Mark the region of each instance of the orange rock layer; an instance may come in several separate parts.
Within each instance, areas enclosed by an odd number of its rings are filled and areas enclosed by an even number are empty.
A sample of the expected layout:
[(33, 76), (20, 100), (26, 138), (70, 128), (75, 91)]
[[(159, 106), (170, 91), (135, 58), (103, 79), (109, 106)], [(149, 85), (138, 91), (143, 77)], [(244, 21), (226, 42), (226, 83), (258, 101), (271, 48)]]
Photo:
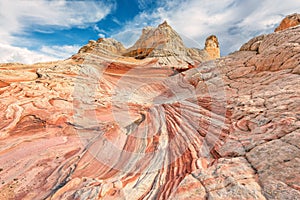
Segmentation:
[(300, 199), (300, 115), (300, 59), (300, 27), (282, 32), (278, 32), (251, 40), (237, 52), (214, 61), (204, 62), (186, 71), (180, 71), (170, 67), (161, 67), (157, 59), (153, 58), (138, 60), (131, 58), (102, 56), (96, 52), (78, 54), (65, 61), (19, 66), (0, 64), (0, 199), (209, 199)]

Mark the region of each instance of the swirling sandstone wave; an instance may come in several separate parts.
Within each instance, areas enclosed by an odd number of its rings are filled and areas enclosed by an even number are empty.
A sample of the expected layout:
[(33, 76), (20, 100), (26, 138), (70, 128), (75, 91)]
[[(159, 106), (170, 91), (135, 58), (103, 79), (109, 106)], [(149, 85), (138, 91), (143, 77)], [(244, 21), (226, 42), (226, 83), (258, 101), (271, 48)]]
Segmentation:
[(283, 31), (259, 37), (250, 41), (238, 51), (226, 57), (192, 66), (186, 71), (179, 70), (174, 67), (162, 67), (157, 58), (136, 59), (115, 55), (80, 52), (69, 60), (31, 65), (0, 65), (0, 76), (0, 199), (300, 199), (300, 128), (300, 77), (300, 27), (294, 27)]

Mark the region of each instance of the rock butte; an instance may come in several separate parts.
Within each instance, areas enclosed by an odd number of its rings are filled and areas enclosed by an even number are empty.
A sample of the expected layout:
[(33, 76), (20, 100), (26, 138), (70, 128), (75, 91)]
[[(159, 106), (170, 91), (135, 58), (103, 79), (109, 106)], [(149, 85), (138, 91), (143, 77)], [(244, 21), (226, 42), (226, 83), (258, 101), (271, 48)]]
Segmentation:
[(258, 36), (242, 46), (240, 50), (224, 57), (219, 58), (219, 45), (215, 36), (209, 37), (203, 50), (186, 48), (179, 36), (166, 22), (155, 28), (145, 28), (141, 37), (132, 48), (127, 49), (120, 43), (112, 39), (102, 39), (90, 42), (68, 60), (30, 65), (14, 64), (0, 64), (0, 199), (184, 199), (248, 199), (300, 199), (300, 63), (300, 25), (267, 35)]
[(281, 31), (286, 29), (292, 27), (299, 25), (300, 25), (300, 14), (295, 13), (290, 15), (289, 15), (284, 18), (280, 24), (275, 30), (275, 32)]

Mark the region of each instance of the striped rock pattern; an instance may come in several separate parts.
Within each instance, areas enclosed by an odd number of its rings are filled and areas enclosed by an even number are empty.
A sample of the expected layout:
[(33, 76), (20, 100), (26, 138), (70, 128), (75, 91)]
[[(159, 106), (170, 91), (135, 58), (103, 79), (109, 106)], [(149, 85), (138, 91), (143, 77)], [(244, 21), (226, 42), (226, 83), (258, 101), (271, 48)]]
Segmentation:
[(11, 64), (0, 64), (0, 199), (177, 199), (300, 199), (300, 87), (300, 28), (299, 26), (251, 40), (238, 51), (226, 57), (192, 66), (190, 70), (179, 70), (174, 67), (162, 67), (156, 58), (137, 59), (116, 55), (110, 57), (106, 50), (105, 56), (98, 52), (88, 51), (81, 52), (64, 61), (31, 65)]

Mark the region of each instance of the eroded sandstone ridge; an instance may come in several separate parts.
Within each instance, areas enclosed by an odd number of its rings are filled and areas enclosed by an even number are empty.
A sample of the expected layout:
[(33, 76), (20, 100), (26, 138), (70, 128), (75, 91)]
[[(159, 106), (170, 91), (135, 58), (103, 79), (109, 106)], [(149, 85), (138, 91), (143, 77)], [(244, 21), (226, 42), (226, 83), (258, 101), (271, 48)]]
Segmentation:
[(280, 24), (275, 30), (275, 32), (281, 31), (289, 28), (292, 27), (299, 25), (300, 25), (300, 14), (296, 13), (289, 15), (284, 18)]
[(92, 40), (86, 45), (79, 50), (79, 53), (88, 53), (93, 51), (93, 54), (102, 55), (106, 55), (118, 57), (129, 57), (137, 59), (154, 58), (158, 61), (159, 66), (180, 69), (187, 69), (200, 63), (206, 61), (215, 59), (220, 57), (220, 50), (218, 41), (216, 36), (213, 35), (207, 38), (204, 49), (190, 48), (185, 47), (182, 39), (176, 31), (165, 21), (157, 27), (146, 27), (143, 29), (140, 37), (133, 46), (127, 49), (119, 42), (110, 38), (101, 38), (96, 41)]
[(209, 55), (211, 60), (215, 60), (214, 59), (220, 58), (220, 52), (219, 43), (217, 37), (214, 35), (209, 36), (207, 39), (206, 39), (204, 51), (205, 49), (206, 51)]
[[(160, 41), (152, 46), (148, 40), (136, 42), (135, 47), (128, 50), (115, 40), (107, 39), (92, 41), (71, 58), (63, 61), (31, 65), (13, 64), (0, 64), (0, 199), (196, 199), (226, 200), (247, 199), (300, 199), (300, 89), (300, 27), (296, 26), (282, 31), (257, 37), (242, 46), (240, 50), (228, 56), (209, 61), (201, 58), (202, 50), (192, 50), (184, 47), (179, 39), (175, 37), (176, 41)], [(145, 29), (151, 38), (170, 30), (167, 24), (162, 24), (160, 29)], [(164, 53), (168, 59), (163, 61)], [(175, 50), (169, 54), (170, 49)]]

